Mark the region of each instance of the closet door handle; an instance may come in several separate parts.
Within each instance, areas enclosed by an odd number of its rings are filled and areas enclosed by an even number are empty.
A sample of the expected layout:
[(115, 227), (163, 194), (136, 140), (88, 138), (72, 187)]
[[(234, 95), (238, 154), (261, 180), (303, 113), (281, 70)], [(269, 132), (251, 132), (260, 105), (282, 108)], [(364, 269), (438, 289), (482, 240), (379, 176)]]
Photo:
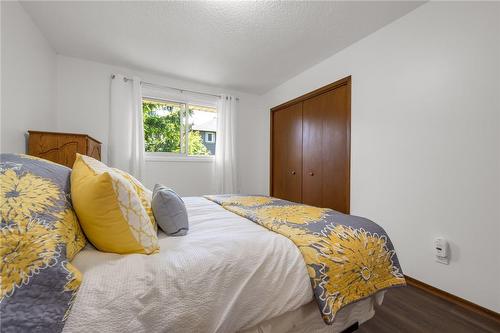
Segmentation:
[(311, 170), (308, 174), (310, 175), (308, 176), (314, 176), (314, 172), (312, 171)]
[(295, 175), (296, 173), (296, 171), (292, 170), (291, 173), (291, 175)]

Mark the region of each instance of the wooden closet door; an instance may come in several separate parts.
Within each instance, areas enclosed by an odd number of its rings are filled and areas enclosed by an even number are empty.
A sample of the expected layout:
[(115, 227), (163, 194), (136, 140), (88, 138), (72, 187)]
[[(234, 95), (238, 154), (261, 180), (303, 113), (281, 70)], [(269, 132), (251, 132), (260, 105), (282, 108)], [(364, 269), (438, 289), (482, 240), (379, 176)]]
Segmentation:
[(298, 103), (283, 109), (272, 112), (272, 188), (272, 196), (295, 202), (301, 202), (302, 198), (302, 103)]
[(349, 213), (350, 185), (350, 113), (348, 85), (342, 85), (332, 90), (311, 98), (303, 102), (303, 182), (302, 186), (303, 194), (303, 202), (314, 206), (331, 208), (340, 212)]
[(318, 96), (307, 100), (303, 102), (303, 167), (302, 202), (306, 204), (319, 207), (323, 207), (322, 193), (323, 167), (322, 161), (323, 157), (323, 147), (322, 143), (323, 139), (323, 113), (327, 111), (328, 105), (325, 104), (326, 100)]

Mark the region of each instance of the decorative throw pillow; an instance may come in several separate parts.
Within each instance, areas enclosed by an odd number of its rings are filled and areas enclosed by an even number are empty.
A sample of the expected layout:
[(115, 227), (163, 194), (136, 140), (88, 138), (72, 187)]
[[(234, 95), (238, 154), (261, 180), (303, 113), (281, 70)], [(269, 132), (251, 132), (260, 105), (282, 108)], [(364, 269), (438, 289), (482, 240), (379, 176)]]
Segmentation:
[(96, 248), (102, 251), (124, 254), (131, 253), (137, 253), (150, 254), (158, 252), (159, 248), (154, 218), (151, 213), (151, 192), (130, 175), (123, 171), (112, 168), (88, 156), (77, 154), (71, 177), (71, 183), (73, 204), (81, 225), (87, 237)]
[(186, 234), (189, 228), (187, 211), (183, 200), (172, 190), (160, 184), (156, 184), (153, 192), (152, 207), (155, 218), (159, 226), (167, 235), (174, 236), (181, 236)]
[(141, 201), (142, 206), (144, 207), (149, 218), (151, 223), (157, 232), (157, 225), (153, 213), (151, 205), (152, 197), (152, 192), (148, 189), (139, 181), (134, 177), (126, 172), (115, 168), (111, 169), (115, 171), (120, 174), (126, 179), (127, 179), (134, 188)]
[(70, 194), (70, 177), (71, 169), (61, 165), (31, 156), (16, 154), (0, 154), (0, 210), (1, 214), (0, 231), (1, 277), (0, 300), (2, 332), (23, 332), (36, 331), (61, 332), (82, 278), (81, 273), (68, 262), (85, 246), (86, 240), (71, 205)]

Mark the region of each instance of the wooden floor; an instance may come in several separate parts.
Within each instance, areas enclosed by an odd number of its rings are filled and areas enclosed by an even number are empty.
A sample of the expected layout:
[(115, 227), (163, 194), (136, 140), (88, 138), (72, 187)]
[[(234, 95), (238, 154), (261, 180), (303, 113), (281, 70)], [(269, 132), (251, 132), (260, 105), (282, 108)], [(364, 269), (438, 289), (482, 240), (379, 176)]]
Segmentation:
[(374, 317), (359, 328), (355, 333), (416, 332), (427, 332), (451, 333), (470, 332), (474, 333), (479, 332), (500, 332), (500, 322), (494, 320), (483, 316), (441, 299), (433, 295), (411, 286), (399, 288), (394, 288), (386, 293), (382, 307), (376, 309), (376, 313)]

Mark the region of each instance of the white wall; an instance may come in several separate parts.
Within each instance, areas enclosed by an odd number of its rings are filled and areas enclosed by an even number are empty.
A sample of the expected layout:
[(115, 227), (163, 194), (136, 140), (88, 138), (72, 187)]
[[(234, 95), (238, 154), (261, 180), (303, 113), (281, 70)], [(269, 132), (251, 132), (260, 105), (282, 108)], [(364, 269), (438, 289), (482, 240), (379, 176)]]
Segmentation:
[(18, 2), (5, 2), (1, 1), (1, 133), (0, 152), (9, 152), (26, 153), (25, 133), (28, 129), (39, 130), (56, 130), (55, 96), (56, 78), (56, 54), (31, 19)]
[[(426, 4), (391, 24), (286, 82), (264, 96), (264, 108), (245, 117), (248, 125), (258, 130), (261, 136), (248, 138), (240, 145), (247, 153), (239, 162), (245, 165), (245, 185), (241, 191), (268, 193), (269, 165), (269, 108), (344, 77), (352, 74), (352, 144), (351, 203), (352, 214), (369, 217), (384, 227), (394, 242), (406, 274), (495, 311), (500, 311), (500, 289), (498, 285), (500, 274), (500, 116), (500, 3), (444, 3)], [(439, 264), (434, 261), (432, 246), (433, 237), (443, 235), (451, 242), (452, 259), (449, 266)]]
[[(145, 81), (186, 89), (211, 93), (229, 93), (240, 97), (239, 106), (240, 111), (247, 116), (255, 108), (257, 96), (237, 92), (225, 91), (220, 88), (207, 86), (173, 79), (163, 76), (146, 73), (95, 62), (59, 55), (57, 55), (57, 118), (60, 131), (87, 133), (103, 143), (102, 157), (106, 161), (109, 120), (109, 101), (110, 75), (116, 73), (131, 76), (136, 75)], [(162, 183), (173, 188), (183, 196), (208, 194), (216, 192), (213, 176), (213, 162), (200, 161), (147, 161), (144, 181), (145, 185), (151, 188), (157, 183)], [(244, 132), (245, 125), (240, 123), (238, 128), (242, 127)]]

